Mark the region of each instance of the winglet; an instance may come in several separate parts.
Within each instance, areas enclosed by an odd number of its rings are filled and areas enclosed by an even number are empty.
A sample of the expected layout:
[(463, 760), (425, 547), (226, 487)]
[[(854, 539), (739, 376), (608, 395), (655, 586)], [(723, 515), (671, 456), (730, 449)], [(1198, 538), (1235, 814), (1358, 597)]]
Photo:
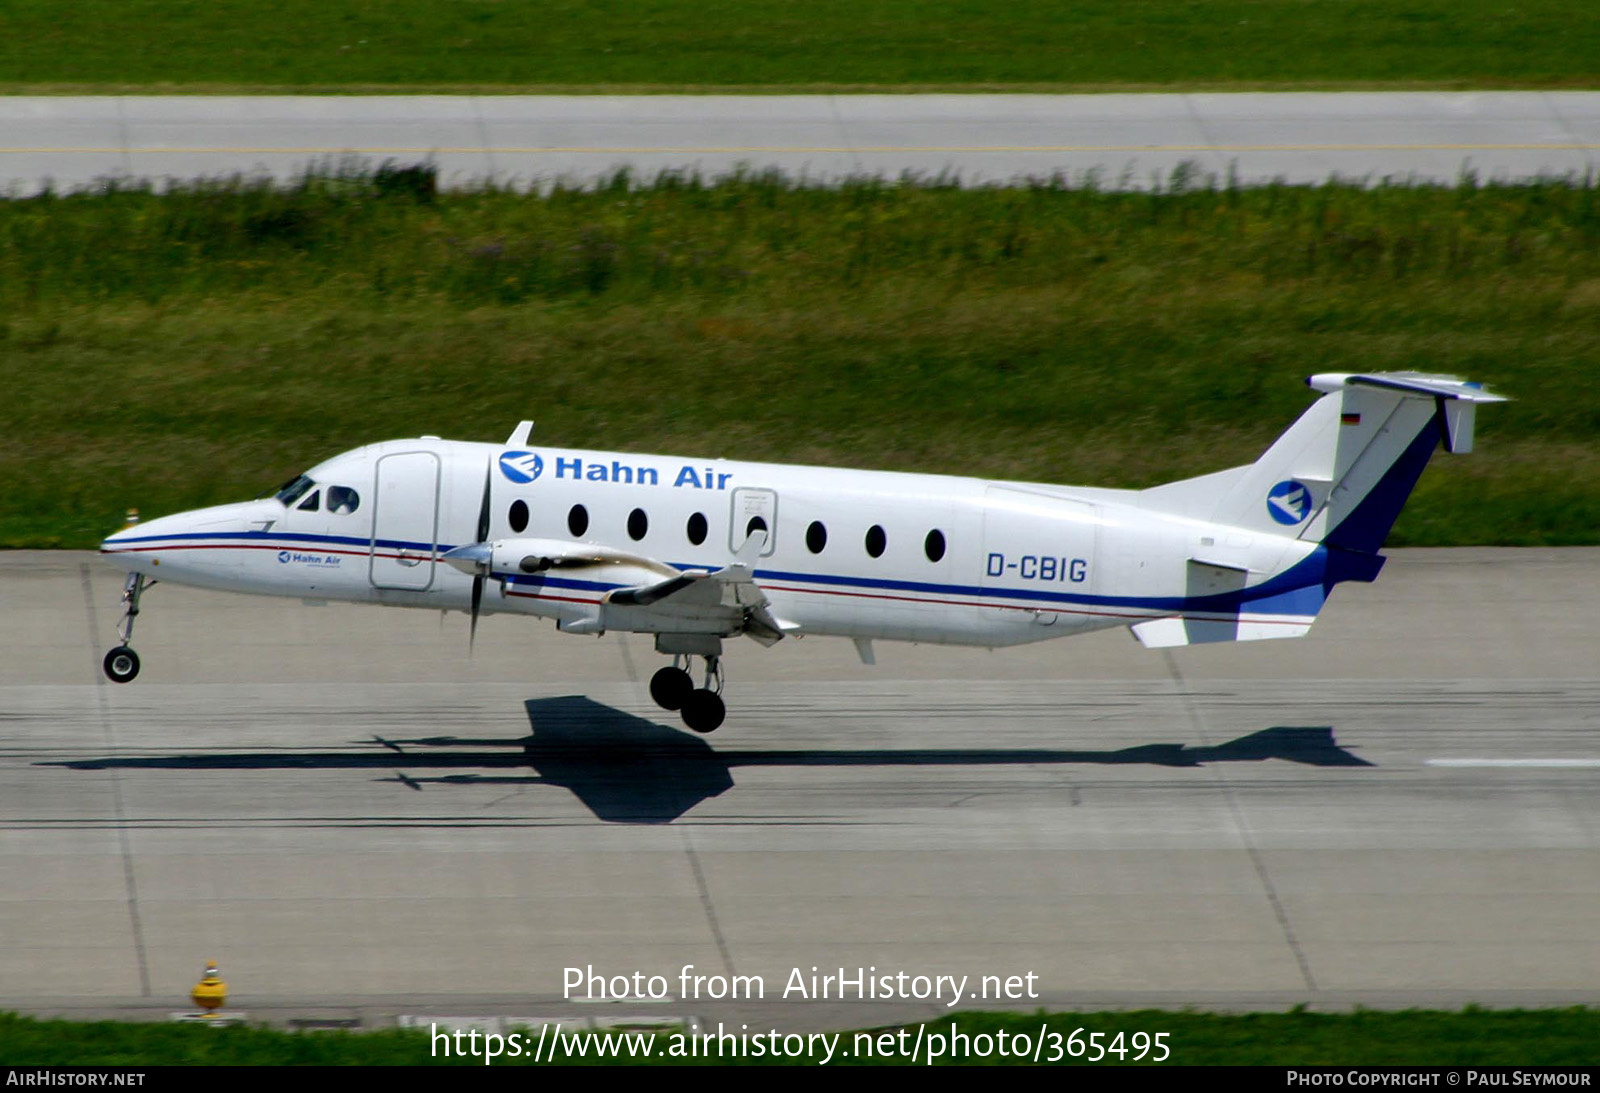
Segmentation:
[(505, 447), (522, 447), (528, 444), (535, 422), (531, 420), (524, 420), (519, 423), (505, 443)]

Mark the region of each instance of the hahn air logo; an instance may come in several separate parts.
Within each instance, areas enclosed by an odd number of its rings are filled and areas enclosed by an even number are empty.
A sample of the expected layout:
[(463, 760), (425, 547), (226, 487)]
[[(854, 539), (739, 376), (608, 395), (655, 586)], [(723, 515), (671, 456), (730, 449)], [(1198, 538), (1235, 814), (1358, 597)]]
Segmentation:
[(1309, 487), (1297, 480), (1291, 479), (1277, 483), (1269, 492), (1267, 498), (1267, 508), (1274, 521), (1284, 525), (1293, 526), (1302, 523), (1310, 513), (1312, 505), (1312, 496)]
[(328, 567), (338, 567), (341, 563), (341, 559), (336, 556), (327, 556), (315, 554), (309, 554), (297, 551), (284, 550), (277, 553), (277, 559), (280, 564), (295, 564)]
[(526, 484), (536, 480), (542, 472), (543, 460), (537, 453), (526, 451), (509, 451), (502, 454), (499, 460), (499, 466), (505, 477), (513, 483)]

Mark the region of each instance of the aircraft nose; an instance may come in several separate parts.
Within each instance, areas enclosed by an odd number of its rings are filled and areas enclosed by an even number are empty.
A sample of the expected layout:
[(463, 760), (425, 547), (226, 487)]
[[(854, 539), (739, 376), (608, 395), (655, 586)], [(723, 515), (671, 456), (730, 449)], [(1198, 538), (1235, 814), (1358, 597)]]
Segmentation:
[(116, 566), (128, 571), (145, 571), (145, 566), (159, 565), (157, 548), (164, 545), (161, 541), (184, 535), (194, 529), (194, 513), (179, 513), (150, 520), (130, 523), (107, 537), (101, 542), (100, 553)]
[(130, 524), (107, 536), (100, 545), (101, 552), (127, 543), (142, 530), (139, 524)]
[(138, 524), (127, 526), (108, 536), (100, 544), (99, 553), (114, 565), (129, 572), (142, 569), (143, 555), (135, 549), (133, 543), (144, 533)]
[(141, 548), (141, 544), (150, 542), (152, 536), (159, 536), (163, 534), (162, 524), (168, 522), (171, 518), (164, 518), (138, 523), (135, 517), (135, 522), (131, 522), (105, 538), (100, 545), (100, 554), (113, 564), (129, 572), (143, 572), (150, 559), (149, 554)]
[(140, 522), (136, 512), (131, 512), (129, 522), (103, 540), (102, 549), (108, 546), (124, 546), (138, 540), (171, 533), (179, 529), (174, 525), (181, 522), (180, 517), (168, 516)]

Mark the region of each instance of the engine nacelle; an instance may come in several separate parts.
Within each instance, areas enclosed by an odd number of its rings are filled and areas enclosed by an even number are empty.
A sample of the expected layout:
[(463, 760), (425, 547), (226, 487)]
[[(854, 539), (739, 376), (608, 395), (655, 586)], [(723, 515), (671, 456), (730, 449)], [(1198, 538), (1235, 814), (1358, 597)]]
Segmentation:
[(678, 570), (660, 561), (607, 546), (568, 540), (537, 538), (511, 538), (463, 545), (446, 553), (439, 559), (469, 576), (502, 578), (515, 575), (562, 575), (626, 586), (653, 583), (679, 574)]

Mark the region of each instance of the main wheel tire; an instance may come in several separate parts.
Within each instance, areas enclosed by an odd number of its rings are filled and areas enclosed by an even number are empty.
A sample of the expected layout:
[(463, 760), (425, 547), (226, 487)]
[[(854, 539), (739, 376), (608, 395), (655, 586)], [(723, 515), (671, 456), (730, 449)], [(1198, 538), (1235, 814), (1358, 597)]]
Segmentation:
[(119, 646), (109, 651), (103, 661), (103, 669), (107, 677), (114, 682), (121, 683), (129, 682), (138, 675), (140, 668), (140, 660), (134, 650), (127, 646)]
[(676, 711), (681, 710), (694, 689), (693, 681), (688, 672), (676, 667), (668, 666), (660, 669), (653, 675), (650, 684), (650, 692), (653, 699), (658, 705), (667, 710)]
[(726, 715), (726, 709), (722, 699), (714, 692), (704, 688), (693, 690), (684, 703), (682, 710), (682, 716), (686, 725), (694, 731), (702, 733), (710, 733), (722, 724)]

